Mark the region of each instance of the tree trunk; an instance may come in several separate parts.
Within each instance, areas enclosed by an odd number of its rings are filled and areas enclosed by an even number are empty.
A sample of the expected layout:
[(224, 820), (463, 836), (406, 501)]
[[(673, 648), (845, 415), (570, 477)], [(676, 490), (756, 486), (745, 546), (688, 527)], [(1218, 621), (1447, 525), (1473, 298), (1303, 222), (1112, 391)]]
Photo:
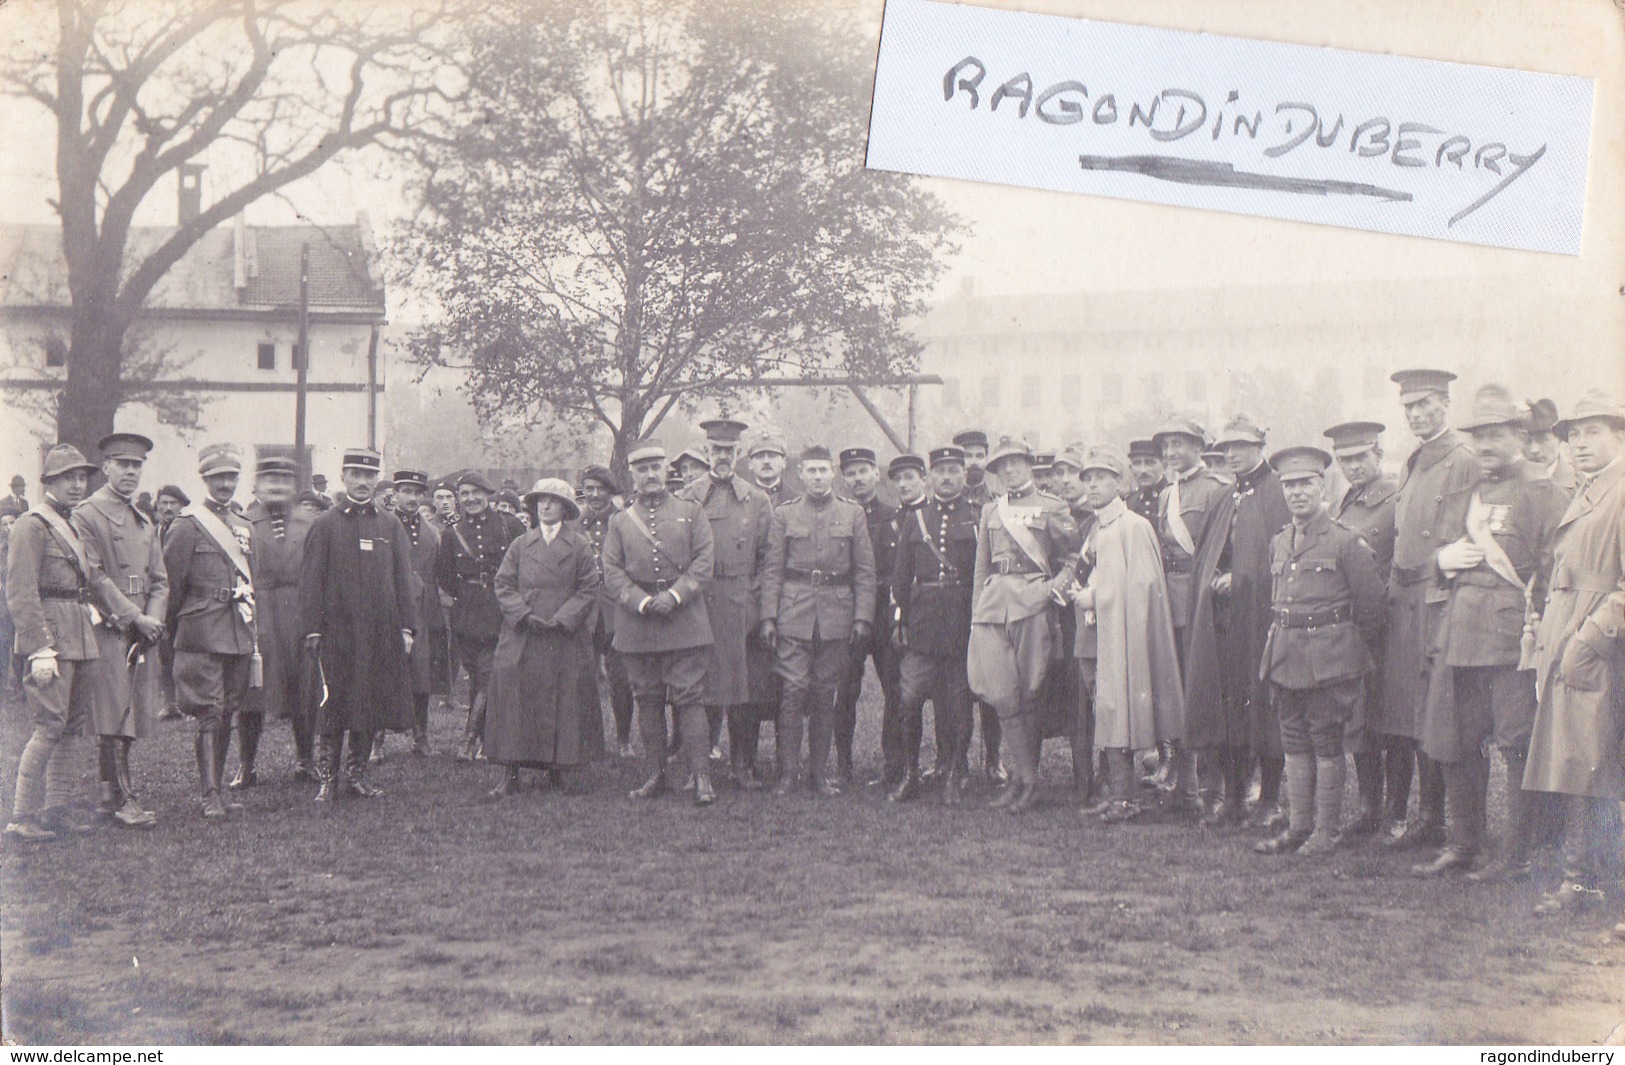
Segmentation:
[(95, 308), (76, 311), (72, 321), (67, 363), (67, 377), (58, 408), (57, 440), (77, 446), (92, 462), (98, 458), (97, 442), (114, 430), (116, 413), (123, 400), (123, 385), (120, 377), (121, 349), (127, 326), (111, 320), (112, 316)]

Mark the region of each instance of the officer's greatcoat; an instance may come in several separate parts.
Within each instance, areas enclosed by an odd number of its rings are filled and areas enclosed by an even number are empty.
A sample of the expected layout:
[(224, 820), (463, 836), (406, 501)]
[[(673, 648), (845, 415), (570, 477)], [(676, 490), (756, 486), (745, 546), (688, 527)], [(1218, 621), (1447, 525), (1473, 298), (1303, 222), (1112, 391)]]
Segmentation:
[(168, 580), (163, 561), (161, 540), (151, 519), (105, 485), (74, 509), (72, 524), (86, 542), (93, 545), (116, 595), (114, 615), (96, 627), (99, 654), (96, 666), (87, 672), (93, 689), (93, 727), (97, 735), (143, 737), (150, 733), (163, 699), (159, 681), (161, 668), (157, 646), (138, 650), (136, 664), (129, 663), (129, 652), (135, 634), (130, 624), (140, 613), (161, 620), (167, 612)]
[[(1625, 646), (1625, 458), (1619, 458), (1579, 487), (1557, 530), (1550, 590), (1537, 638), (1536, 657), (1539, 702), (1524, 783), (1525, 789), (1598, 797), (1625, 798)], [(1559, 669), (1567, 657), (1569, 669)]]
[(709, 521), (714, 545), (713, 576), (703, 592), (714, 640), (706, 675), (705, 705), (717, 708), (767, 700), (767, 673), (749, 668), (752, 653), (771, 656), (771, 652), (753, 642), (758, 619), (761, 569), (766, 553), (772, 510), (766, 494), (736, 475), (724, 483), (707, 476), (683, 492), (685, 497), (700, 505)]
[(307, 680), (299, 602), (299, 586), (303, 554), (313, 519), (294, 504), (282, 515), (283, 534), (280, 540), (275, 533), (276, 517), (265, 504), (256, 499), (245, 510), (244, 517), (252, 526), (256, 618), (264, 681), (260, 689), (250, 689), (247, 706), (283, 719), (309, 714)]

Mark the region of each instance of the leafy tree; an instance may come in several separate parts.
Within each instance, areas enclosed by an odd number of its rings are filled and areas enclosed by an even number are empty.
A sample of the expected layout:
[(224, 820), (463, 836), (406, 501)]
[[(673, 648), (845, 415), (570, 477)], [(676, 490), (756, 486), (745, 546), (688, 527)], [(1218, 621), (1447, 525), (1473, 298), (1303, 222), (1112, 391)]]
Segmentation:
[(725, 390), (730, 380), (824, 372), (868, 377), (910, 369), (921, 347), (906, 328), (953, 251), (957, 220), (909, 177), (863, 169), (875, 37), (810, 6), (725, 2), (661, 5), (516, 1), (496, 6), (472, 50), (471, 77), (480, 102), (450, 139), (423, 150), (422, 211), (396, 244), (403, 279), (438, 302), (442, 313), (412, 337), (418, 360), (468, 369), (470, 395), (482, 413), (522, 411), (539, 420), (550, 411), (608, 428), (615, 440), (615, 464), (679, 402)]
[[(343, 153), (425, 132), (435, 106), (456, 99), (464, 88), (445, 52), (453, 24), (435, 0), (410, 5), (330, 4), (299, 0), (56, 0), (54, 20), (41, 0), (31, 0), (10, 18), (12, 53), (0, 75), (6, 93), (46, 109), (55, 124), (56, 197), (71, 301), (66, 381), (56, 410), (59, 437), (86, 449), (113, 427), (114, 415), (143, 369), (126, 337), (155, 285), (207, 231), (261, 199), (317, 172)], [(184, 167), (199, 165), (210, 151), (242, 154), (253, 160), (252, 175), (225, 187), (193, 217), (152, 243), (130, 240), (139, 208)]]

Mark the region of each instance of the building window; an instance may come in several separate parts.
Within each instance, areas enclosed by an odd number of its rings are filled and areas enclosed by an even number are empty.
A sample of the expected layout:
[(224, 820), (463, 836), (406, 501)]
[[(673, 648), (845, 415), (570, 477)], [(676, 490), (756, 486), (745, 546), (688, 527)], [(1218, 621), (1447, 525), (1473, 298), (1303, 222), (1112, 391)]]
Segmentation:
[(1186, 400), (1191, 403), (1205, 403), (1207, 399), (1207, 380), (1205, 374), (1198, 372), (1189, 372), (1186, 378)]
[(1081, 403), (1081, 379), (1079, 375), (1071, 374), (1060, 377), (1060, 401), (1066, 408), (1073, 408)]
[(960, 387), (960, 380), (956, 377), (949, 377), (944, 379), (944, 385), (943, 402), (945, 407), (951, 409), (957, 409), (961, 406)]
[(1109, 372), (1103, 374), (1100, 379), (1100, 397), (1102, 402), (1110, 407), (1121, 407), (1123, 396), (1123, 381), (1120, 373)]
[(50, 337), (44, 341), (45, 366), (50, 367), (65, 367), (67, 358), (67, 344), (59, 337)]
[(1023, 408), (1033, 408), (1040, 406), (1042, 390), (1041, 379), (1035, 375), (1027, 375), (1022, 378), (1021, 391), (1021, 400)]
[(981, 407), (989, 409), (995, 409), (999, 406), (1000, 398), (1000, 378), (996, 376), (984, 376), (981, 381)]
[(258, 344), (258, 368), (262, 370), (274, 370), (276, 366), (275, 355), (276, 349), (274, 343), (262, 342)]

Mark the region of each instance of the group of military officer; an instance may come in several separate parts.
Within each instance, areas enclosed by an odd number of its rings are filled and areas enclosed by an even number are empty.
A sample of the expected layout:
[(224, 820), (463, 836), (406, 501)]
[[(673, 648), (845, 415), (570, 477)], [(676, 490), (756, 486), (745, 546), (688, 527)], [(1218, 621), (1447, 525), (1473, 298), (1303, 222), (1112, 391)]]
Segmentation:
[[(1566, 880), (1542, 907), (1586, 906), (1619, 877), (1622, 641), (1625, 412), (1597, 393), (1560, 421), (1548, 400), (1525, 405), (1487, 385), (1452, 427), (1449, 372), (1420, 369), (1393, 374), (1415, 444), (1395, 481), (1383, 472), (1382, 424), (1354, 421), (1326, 429), (1331, 452), (1299, 445), (1267, 454), (1265, 427), (1238, 413), (1212, 438), (1191, 418), (1174, 418), (1126, 450), (1076, 445), (1036, 457), (1022, 440), (969, 430), (924, 456), (898, 455), (884, 467), (900, 504), (880, 500), (881, 461), (870, 448), (803, 447), (790, 491), (786, 442), (724, 417), (702, 423), (705, 440), (674, 457), (652, 440), (630, 450), (628, 487), (601, 465), (581, 474), (579, 523), (599, 564), (591, 650), (607, 681), (622, 755), (637, 719), (647, 766), (635, 799), (667, 791), (669, 754), (684, 753), (683, 786), (701, 806), (717, 799), (710, 769), (726, 723), (730, 776), (741, 790), (761, 790), (760, 724), (776, 724), (776, 794), (833, 795), (852, 782), (856, 703), (871, 659), (883, 692), (880, 787), (897, 803), (917, 798), (935, 777), (948, 804), (963, 802), (979, 706), (987, 775), (1006, 784), (992, 804), (1018, 813), (1035, 805), (1042, 739), (1070, 739), (1078, 804), (1112, 823), (1156, 812), (1266, 829), (1260, 853), (1325, 855), (1347, 838), (1379, 834), (1388, 846), (1438, 847), (1417, 876), (1527, 877), (1535, 844), (1563, 833)], [(12, 531), (6, 587), (36, 727), (23, 754), (9, 835), (35, 840), (82, 828), (71, 799), (73, 740), (90, 721), (99, 739), (100, 813), (129, 827), (152, 824), (128, 770), (131, 741), (149, 733), (168, 642), (177, 702), (194, 721), (204, 816), (226, 815), (221, 779), (235, 719), (241, 767), (227, 790), (252, 786), (265, 713), (291, 720), (298, 774), (318, 782), (318, 799), (377, 794), (365, 771), (384, 731), (408, 731), (427, 754), (427, 704), (461, 665), (471, 680), (463, 758), (478, 759), (500, 615), (492, 580), (524, 527), (478, 471), (461, 476), (449, 511), (417, 470), (394, 475), (391, 513), (376, 505), (380, 456), (363, 448), (345, 453), (340, 502), (314, 519), (295, 506), (292, 461), (262, 458), (247, 509), (233, 504), (243, 466), (235, 449), (205, 447), (198, 471), (207, 492), (162, 533), (131, 502), (150, 440), (121, 432), (102, 440), (99, 468), (66, 444), (48, 451), (41, 477), (47, 495)], [(1508, 777), (1508, 827), (1494, 860), (1486, 853), (1485, 809), (1490, 747), (1501, 750)], [(1154, 801), (1133, 781), (1136, 752), (1161, 752)], [(934, 708), (936, 768), (920, 772), (925, 703)], [(1353, 753), (1359, 810), (1343, 823), (1345, 755)], [(1326, 473), (1335, 462), (1349, 487), (1328, 500)], [(107, 484), (84, 498), (98, 468)]]

